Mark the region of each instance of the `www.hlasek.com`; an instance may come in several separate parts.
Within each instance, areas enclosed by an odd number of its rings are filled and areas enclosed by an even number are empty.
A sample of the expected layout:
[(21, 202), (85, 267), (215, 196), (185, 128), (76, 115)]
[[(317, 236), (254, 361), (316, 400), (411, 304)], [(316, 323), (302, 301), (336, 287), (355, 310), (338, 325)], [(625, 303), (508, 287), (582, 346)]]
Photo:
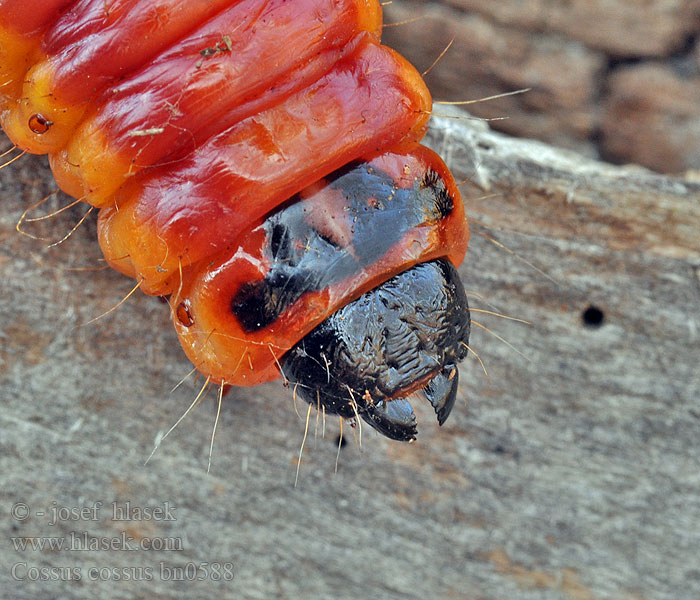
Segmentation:
[(161, 581), (200, 581), (208, 579), (214, 581), (230, 581), (234, 579), (234, 566), (232, 562), (219, 563), (215, 562), (211, 563), (203, 562), (199, 563), (191, 562), (176, 566), (160, 562), (157, 567), (145, 566), (100, 567), (58, 566), (33, 566), (21, 561), (12, 565), (10, 575), (16, 581), (151, 581), (157, 579)]
[(182, 537), (141, 537), (137, 539), (128, 535), (123, 530), (119, 535), (111, 537), (99, 536), (92, 536), (87, 531), (77, 532), (73, 531), (66, 536), (10, 537), (15, 551), (19, 552), (32, 551), (65, 552), (78, 551), (179, 551), (184, 550)]

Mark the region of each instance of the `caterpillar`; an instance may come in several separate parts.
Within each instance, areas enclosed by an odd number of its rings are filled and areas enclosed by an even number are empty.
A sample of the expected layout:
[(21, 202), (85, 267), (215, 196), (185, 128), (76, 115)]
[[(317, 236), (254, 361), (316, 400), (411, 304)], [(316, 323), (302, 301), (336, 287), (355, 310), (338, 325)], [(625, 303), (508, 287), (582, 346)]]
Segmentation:
[(458, 186), (439, 155), (420, 144), (432, 109), (432, 99), (419, 73), (396, 52), (381, 44), (382, 8), (378, 0), (0, 0), (0, 124), (17, 149), (47, 155), (58, 187), (66, 193), (99, 209), (98, 239), (108, 265), (133, 278), (147, 294), (169, 297), (174, 326), (186, 355), (209, 382), (246, 387), (283, 377), (305, 401), (326, 413), (363, 420), (390, 439), (415, 441), (418, 426), (410, 401), (420, 395), (432, 404), (441, 426), (454, 406), (459, 378), (457, 365), (468, 353), (470, 314), (465, 292), (456, 270), (467, 252), (469, 230)]

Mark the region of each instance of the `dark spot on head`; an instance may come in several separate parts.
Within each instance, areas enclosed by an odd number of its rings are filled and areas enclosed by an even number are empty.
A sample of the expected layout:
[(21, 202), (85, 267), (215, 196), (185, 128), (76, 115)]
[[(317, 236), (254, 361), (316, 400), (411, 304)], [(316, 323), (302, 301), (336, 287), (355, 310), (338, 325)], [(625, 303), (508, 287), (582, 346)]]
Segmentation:
[(231, 301), (231, 310), (245, 331), (252, 332), (260, 329), (274, 321), (274, 317), (270, 313), (269, 308), (271, 299), (270, 296), (271, 292), (270, 287), (265, 280), (260, 281), (248, 282), (241, 286), (237, 294)]
[(275, 224), (272, 229), (269, 239), (270, 251), (273, 257), (277, 258), (280, 253), (282, 247), (282, 243), (288, 230), (283, 225), (279, 224)]
[(341, 434), (340, 433), (337, 437), (336, 435), (335, 444), (336, 446), (341, 448), (347, 444), (345, 437)]
[(581, 313), (581, 318), (584, 325), (591, 328), (596, 328), (600, 327), (604, 324), (605, 316), (602, 309), (594, 305), (590, 305)]
[(305, 291), (299, 284), (309, 277), (308, 272), (299, 269), (294, 272), (295, 277), (290, 277), (287, 273), (276, 270), (271, 271), (263, 280), (248, 282), (242, 285), (231, 301), (230, 308), (244, 330), (249, 333), (265, 328), (275, 322), (285, 310), (291, 306)]

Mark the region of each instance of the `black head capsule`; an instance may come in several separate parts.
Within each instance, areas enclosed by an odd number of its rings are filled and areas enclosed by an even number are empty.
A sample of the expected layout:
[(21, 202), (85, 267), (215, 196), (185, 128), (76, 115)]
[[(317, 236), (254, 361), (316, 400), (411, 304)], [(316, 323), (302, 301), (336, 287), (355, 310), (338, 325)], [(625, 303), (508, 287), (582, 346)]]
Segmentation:
[(440, 425), (445, 422), (455, 402), (458, 383), (457, 363), (467, 355), (470, 329), (470, 316), (466, 295), (456, 269), (448, 261), (440, 259), (418, 265), (396, 276), (339, 310), (308, 334), (284, 356), (281, 369), (293, 385), (297, 384), (297, 395), (329, 413), (351, 418), (358, 415), (388, 438), (403, 441), (413, 441), (417, 434), (416, 418), (408, 398), (412, 394), (424, 396), (434, 408)]

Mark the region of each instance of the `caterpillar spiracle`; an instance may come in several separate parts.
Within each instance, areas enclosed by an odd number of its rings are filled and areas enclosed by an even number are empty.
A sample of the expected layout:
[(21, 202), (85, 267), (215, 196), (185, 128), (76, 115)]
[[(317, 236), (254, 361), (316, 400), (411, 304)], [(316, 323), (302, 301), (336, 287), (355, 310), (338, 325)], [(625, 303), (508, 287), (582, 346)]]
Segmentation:
[(62, 191), (99, 209), (98, 238), (108, 265), (137, 280), (145, 293), (169, 297), (175, 328), (186, 354), (201, 373), (214, 383), (247, 386), (285, 377), (308, 403), (349, 420), (360, 417), (387, 437), (410, 442), (417, 436), (416, 418), (408, 398), (427, 397), (442, 425), (454, 405), (458, 382), (457, 363), (466, 356), (471, 322), (466, 296), (456, 270), (466, 254), (469, 232), (461, 197), (452, 175), (438, 155), (420, 144), (433, 105), (420, 73), (398, 54), (380, 43), (383, 10), (377, 0), (0, 0), (0, 116), (3, 129), (20, 150), (47, 155), (56, 181)]

